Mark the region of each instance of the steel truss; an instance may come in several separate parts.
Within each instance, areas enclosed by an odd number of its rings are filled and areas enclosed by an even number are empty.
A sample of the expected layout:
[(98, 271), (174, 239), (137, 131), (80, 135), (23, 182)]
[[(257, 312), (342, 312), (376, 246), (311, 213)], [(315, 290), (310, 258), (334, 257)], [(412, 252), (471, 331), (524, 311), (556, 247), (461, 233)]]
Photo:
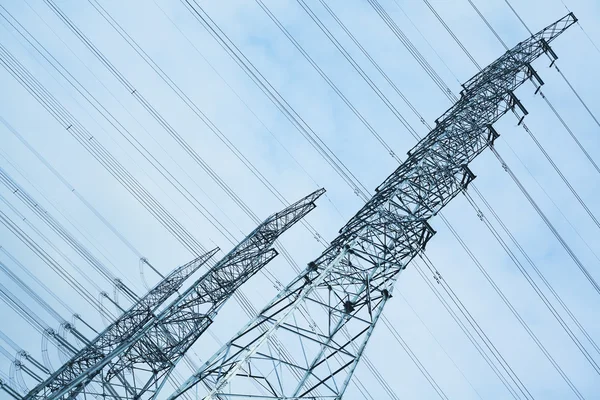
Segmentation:
[(275, 257), (278, 253), (272, 247), (278, 237), (316, 207), (315, 202), (326, 190), (320, 189), (268, 218), (185, 291), (180, 294), (165, 308), (157, 312), (160, 305), (181, 288), (183, 281), (209, 260), (218, 250), (213, 250), (174, 271), (162, 281), (128, 311), (51, 376), (27, 394), (23, 399), (65, 399), (79, 396), (83, 398), (124, 399), (154, 398), (178, 362), (195, 341), (206, 331), (222, 306), (239, 287)]
[(193, 387), (203, 399), (341, 399), (401, 271), (420, 252), (435, 233), (428, 221), (475, 178), (467, 165), (499, 136), (491, 125), (511, 110), (521, 119), (527, 112), (513, 92), (525, 82), (530, 80), (538, 87), (544, 84), (530, 64), (543, 54), (556, 58), (548, 44), (577, 21), (573, 14), (569, 14), (516, 46), (464, 84), (460, 100), (436, 121), (436, 127), (409, 152), (407, 160), (376, 189), (376, 193), (344, 227), (319, 258), (309, 263), (306, 269), (277, 295), (268, 305), (177, 390), (169, 399), (174, 399)]
[(122, 342), (126, 340), (137, 330), (153, 318), (155, 312), (161, 304), (182, 287), (185, 280), (209, 260), (219, 249), (215, 249), (174, 270), (128, 310), (102, 332), (97, 337), (54, 373), (43, 383), (32, 390), (25, 398), (46, 398), (55, 390), (62, 388), (89, 368), (99, 362)]

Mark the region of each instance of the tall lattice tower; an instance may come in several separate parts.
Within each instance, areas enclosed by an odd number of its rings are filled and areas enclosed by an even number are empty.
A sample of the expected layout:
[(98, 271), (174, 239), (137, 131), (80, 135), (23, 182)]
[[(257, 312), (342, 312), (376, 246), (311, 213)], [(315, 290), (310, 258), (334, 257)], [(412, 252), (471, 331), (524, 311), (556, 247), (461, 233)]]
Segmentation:
[(48, 378), (28, 393), (23, 399), (74, 398), (81, 394), (84, 398), (88, 396), (119, 399), (152, 398), (156, 396), (177, 364), (191, 346), (208, 328), (223, 305), (241, 285), (277, 256), (277, 252), (272, 246), (278, 237), (316, 207), (315, 202), (325, 191), (321, 188), (269, 217), (186, 290), (179, 294), (164, 310), (159, 307), (182, 287), (183, 282), (216, 254), (217, 248), (174, 270), (128, 310)]
[[(544, 84), (530, 63), (545, 54), (555, 59), (550, 43), (578, 20), (571, 13), (517, 45), (464, 84), (459, 101), (435, 121), (437, 126), (408, 153), (408, 158), (376, 189), (376, 193), (340, 231), (328, 248), (288, 285), (252, 320), (193, 375), (170, 399), (175, 398), (194, 386), (204, 398), (232, 399), (247, 398), (274, 399), (341, 399), (382, 312), (393, 291), (395, 282), (411, 260), (422, 251), (435, 232), (428, 222), (475, 178), (467, 165), (479, 154), (492, 144), (498, 135), (492, 125), (510, 110), (519, 116), (519, 124), (527, 112), (513, 91), (530, 79), (538, 87)], [(291, 355), (289, 349), (297, 350)]]
[[(436, 127), (410, 151), (407, 160), (378, 187), (376, 193), (343, 228), (327, 249), (287, 286), (254, 318), (175, 392), (172, 399), (194, 387), (205, 398), (233, 399), (248, 398), (273, 399), (341, 399), (387, 301), (391, 298), (396, 280), (412, 259), (422, 251), (435, 232), (428, 221), (475, 178), (467, 165), (499, 136), (492, 125), (511, 110), (521, 118), (527, 113), (514, 91), (528, 80), (540, 87), (543, 83), (531, 63), (544, 54), (556, 58), (549, 44), (578, 20), (569, 14), (517, 45), (464, 84), (460, 100), (436, 121)], [(314, 201), (323, 193), (319, 190), (269, 218), (187, 290), (159, 312), (157, 306), (180, 287), (180, 282), (215, 254), (210, 252), (170, 275), (129, 311), (48, 378), (26, 395), (23, 399), (68, 399), (75, 398), (142, 399), (157, 398), (166, 378), (184, 354), (206, 329), (224, 302), (248, 279), (277, 254), (271, 246), (279, 235), (314, 207)]]

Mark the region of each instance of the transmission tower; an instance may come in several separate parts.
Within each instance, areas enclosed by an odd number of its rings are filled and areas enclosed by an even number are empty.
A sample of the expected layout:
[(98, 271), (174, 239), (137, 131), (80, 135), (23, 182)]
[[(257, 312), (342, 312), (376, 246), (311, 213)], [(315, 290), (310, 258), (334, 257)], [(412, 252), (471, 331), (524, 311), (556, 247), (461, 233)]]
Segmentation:
[(268, 218), (185, 291), (163, 309), (159, 310), (160, 305), (181, 288), (183, 281), (204, 264), (216, 253), (216, 249), (175, 270), (110, 326), (47, 379), (28, 393), (23, 399), (61, 399), (74, 398), (81, 394), (83, 398), (90, 396), (98, 398), (129, 399), (154, 398), (160, 390), (179, 361), (193, 344), (212, 323), (219, 310), (238, 288), (276, 256), (278, 252), (271, 247), (279, 236), (316, 207), (315, 202), (325, 191), (321, 188)]
[(428, 221), (475, 178), (467, 165), (499, 136), (492, 125), (509, 111), (513, 111), (521, 122), (527, 111), (513, 92), (526, 81), (532, 81), (537, 88), (544, 84), (530, 63), (546, 53), (553, 62), (556, 57), (549, 44), (578, 19), (571, 13), (561, 19), (517, 45), (464, 84), (460, 99), (436, 121), (436, 127), (408, 153), (408, 158), (376, 189), (376, 193), (343, 228), (327, 249), (287, 286), (253, 319), (211, 358), (169, 398), (174, 399), (193, 387), (203, 399), (341, 399), (400, 273), (414, 257), (424, 250), (427, 243), (435, 233)]

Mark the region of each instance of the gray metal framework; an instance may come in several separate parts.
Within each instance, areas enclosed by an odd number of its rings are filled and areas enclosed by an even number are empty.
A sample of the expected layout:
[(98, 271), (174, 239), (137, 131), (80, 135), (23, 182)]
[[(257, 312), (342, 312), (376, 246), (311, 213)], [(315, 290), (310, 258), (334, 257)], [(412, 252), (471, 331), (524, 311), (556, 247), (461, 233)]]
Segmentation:
[(253, 319), (211, 358), (169, 398), (174, 399), (193, 387), (202, 399), (341, 399), (386, 303), (390, 297), (399, 274), (416, 255), (423, 250), (435, 232), (427, 222), (476, 177), (468, 168), (469, 163), (493, 142), (497, 135), (492, 125), (507, 112), (514, 111), (521, 119), (527, 112), (514, 94), (514, 90), (530, 79), (537, 87), (544, 84), (530, 64), (543, 54), (556, 58), (548, 44), (577, 21), (573, 14), (569, 14), (516, 46), (464, 84), (460, 100), (436, 121), (436, 127), (409, 152), (407, 160), (377, 188), (376, 193), (343, 228), (327, 249), (287, 286)]
[(162, 303), (182, 287), (185, 280), (202, 266), (217, 253), (218, 249), (214, 249), (188, 263), (175, 269), (165, 279), (160, 282), (143, 297), (81, 350), (74, 355), (69, 361), (55, 372), (43, 383), (32, 390), (25, 398), (33, 396), (46, 396), (54, 390), (62, 388), (89, 368), (102, 360), (104, 356), (112, 351), (122, 342), (127, 340), (137, 330), (154, 317), (154, 313)]
[(268, 218), (185, 291), (180, 294), (167, 306), (158, 313), (158, 307), (179, 289), (186, 278), (195, 271), (216, 253), (216, 249), (177, 269), (154, 288), (126, 313), (47, 379), (27, 394), (23, 399), (61, 399), (74, 398), (81, 394), (83, 398), (93, 397), (97, 398), (130, 399), (154, 398), (166, 381), (169, 375), (189, 348), (209, 327), (222, 306), (239, 287), (275, 257), (278, 253), (272, 247), (278, 237), (316, 207), (315, 202), (325, 191), (321, 188)]

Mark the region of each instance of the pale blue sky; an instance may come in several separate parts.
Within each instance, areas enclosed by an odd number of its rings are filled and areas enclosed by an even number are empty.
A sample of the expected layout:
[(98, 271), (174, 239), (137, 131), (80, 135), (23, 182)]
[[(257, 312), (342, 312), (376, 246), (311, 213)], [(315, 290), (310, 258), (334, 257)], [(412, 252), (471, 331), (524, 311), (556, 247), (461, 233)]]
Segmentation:
[[(208, 117), (288, 200), (293, 201), (322, 186), (329, 191), (307, 219), (329, 241), (340, 227), (360, 206), (360, 200), (177, 0), (123, 1), (102, 1), (104, 7)], [(209, 14), (300, 115), (371, 192), (398, 165), (253, 1), (200, 2)], [(239, 240), (256, 225), (174, 141), (40, 0), (0, 0), (4, 7)], [(35, 101), (5, 69), (0, 69), (0, 116), (19, 132), (61, 175), (163, 273), (193, 257)], [(117, 68), (261, 219), (283, 207), (86, 1), (55, 1)], [(407, 268), (385, 313), (450, 399), (504, 399), (509, 395), (414, 269)], [(574, 399), (574, 395), (516, 321), (441, 221), (431, 221), (437, 232), (426, 253), (536, 399)], [(488, 150), (472, 164), (478, 187), (593, 338), (600, 341), (597, 295)], [(126, 140), (46, 63), (7, 23), (0, 18), (0, 41), (207, 249), (217, 244), (225, 252), (233, 246), (153, 169)], [(600, 377), (573, 344), (463, 197), (457, 197), (444, 214), (584, 396), (589, 399), (598, 398)], [(71, 231), (118, 276), (142, 294), (137, 256), (100, 222), (4, 125), (0, 125), (0, 166)], [(598, 229), (510, 114), (496, 125), (501, 136), (496, 147), (591, 273), (600, 280), (600, 255)], [(415, 141), (295, 1), (264, 1), (321, 68), (401, 158)], [(451, 105), (365, 0), (326, 1), (430, 125)], [(383, 0), (379, 1), (455, 94), (477, 70), (421, 0)], [(517, 93), (530, 113), (525, 121), (596, 216), (600, 214), (597, 198), (599, 177), (541, 98), (528, 83)], [(386, 327), (378, 325), (366, 353), (401, 399), (433, 399), (438, 397)], [(553, 43), (559, 66), (596, 116), (600, 112), (598, 76), (600, 53), (577, 25)], [(466, 0), (429, 0), (480, 65), (485, 66), (505, 51)], [(597, 125), (555, 70), (548, 68), (549, 60), (542, 58), (534, 65), (546, 84), (542, 90), (595, 160), (600, 159)], [(98, 314), (2, 225), (0, 244), (97, 329), (105, 325)], [(426, 128), (315, 0), (306, 1), (420, 135), (428, 133)], [(510, 48), (529, 35), (503, 0), (473, 0)], [(568, 13), (560, 0), (511, 1), (532, 31), (538, 30)], [(4, 303), (0, 303), (0, 328), (21, 347), (41, 359), (40, 336)], [(114, 289), (0, 184), (0, 192), (110, 295)], [(323, 249), (300, 224), (285, 234), (281, 241), (301, 267)], [(564, 0), (595, 44), (600, 44), (600, 5), (592, 0)], [(211, 331), (224, 342), (249, 319), (233, 300), (223, 309)], [(242, 288), (258, 309), (277, 292), (261, 274)], [(70, 313), (0, 252), (0, 259), (69, 320)], [(59, 325), (1, 272), (0, 281), (54, 328)], [(390, 398), (362, 363), (356, 375), (377, 400)], [(0, 209), (41, 244), (70, 272), (72, 267), (44, 243), (1, 201)], [(266, 268), (284, 284), (295, 274), (281, 256)], [(510, 149), (514, 150), (591, 248), (584, 244)], [(219, 347), (208, 334), (193, 350), (204, 360)], [(0, 353), (0, 370), (8, 375), (10, 361)], [(573, 327), (597, 363), (600, 356)], [(61, 363), (53, 347), (49, 352), (54, 368)], [(352, 384), (345, 398), (362, 398)], [(146, 270), (148, 281), (155, 284), (159, 277)], [(97, 297), (98, 293), (91, 283), (81, 281)], [(191, 372), (182, 366), (182, 376)]]

